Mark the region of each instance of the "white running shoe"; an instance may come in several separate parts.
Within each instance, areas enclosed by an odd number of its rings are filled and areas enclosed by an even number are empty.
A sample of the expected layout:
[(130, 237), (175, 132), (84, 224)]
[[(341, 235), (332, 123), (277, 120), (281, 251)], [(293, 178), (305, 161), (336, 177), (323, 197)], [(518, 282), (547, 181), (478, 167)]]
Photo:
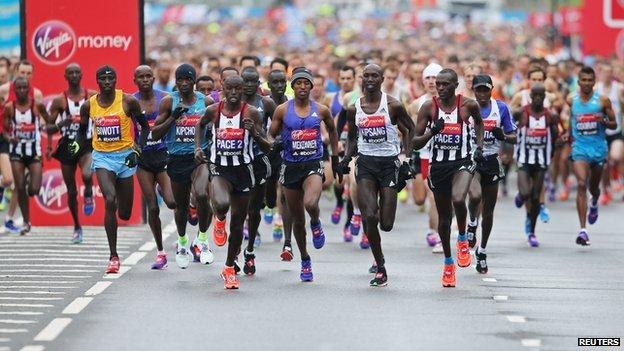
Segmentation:
[(175, 259), (177, 264), (180, 268), (185, 269), (190, 265), (191, 257), (189, 250), (189, 248), (185, 247), (181, 247), (178, 243), (177, 247)]
[(214, 262), (214, 255), (209, 245), (208, 240), (207, 240), (199, 246), (201, 250), (200, 256), (200, 260), (201, 264), (210, 264)]
[(443, 253), (443, 249), (441, 241), (438, 241), (432, 249), (432, 253), (439, 254), (439, 253)]

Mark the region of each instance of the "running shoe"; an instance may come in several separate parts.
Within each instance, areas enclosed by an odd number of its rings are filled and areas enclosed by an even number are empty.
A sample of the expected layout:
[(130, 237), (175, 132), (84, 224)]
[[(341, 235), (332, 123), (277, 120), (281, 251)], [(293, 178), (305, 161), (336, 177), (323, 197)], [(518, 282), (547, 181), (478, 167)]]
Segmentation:
[(467, 230), (467, 238), (469, 246), (471, 249), (475, 247), (477, 240), (476, 232), (477, 230), (477, 225), (473, 226), (469, 224), (468, 223)]
[(604, 191), (600, 196), (599, 203), (604, 206), (609, 204), (612, 200), (612, 195), (609, 193), (611, 192)]
[(431, 247), (435, 246), (438, 241), (438, 234), (432, 231), (431, 230), (428, 234), (427, 232), (426, 238), (427, 244)]
[(255, 255), (253, 252), (251, 253), (246, 250), (245, 248), (244, 253), (244, 258), (245, 262), (243, 268), (243, 272), (247, 275), (254, 275), (256, 271), (255, 260)]
[(517, 208), (521, 208), (523, 206), (524, 202), (519, 193), (515, 195), (514, 201), (515, 205)]
[(195, 239), (191, 245), (190, 250), (191, 253), (193, 257), (193, 262), (199, 262), (200, 260), (201, 251), (199, 239), (197, 238), (195, 238)]
[(343, 210), (343, 206), (336, 206), (331, 215), (331, 222), (334, 224), (338, 224), (340, 221), (341, 214)]
[(254, 247), (256, 248), (260, 247), (262, 242), (261, 240), (261, 236), (259, 232), (256, 235), (254, 242)]
[(353, 235), (352, 235), (349, 227), (348, 226), (343, 228), (343, 238), (344, 242), (352, 242), (353, 240)]
[(154, 270), (162, 270), (166, 268), (167, 268), (167, 258), (166, 254), (160, 254), (158, 255), (157, 255), (154, 263), (152, 264), (151, 269)]
[(218, 219), (215, 217), (212, 234), (214, 243), (220, 247), (225, 245), (227, 241), (226, 220), (226, 219), (222, 220), (222, 221)]
[(398, 200), (402, 203), (407, 203), (409, 196), (408, 192), (406, 188), (403, 188), (397, 195)]
[(115, 274), (119, 272), (120, 266), (120, 262), (118, 257), (116, 256), (111, 258), (108, 265), (106, 270), (106, 274)]
[(591, 226), (592, 225), (597, 222), (598, 216), (598, 205), (590, 205), (589, 209), (588, 218), (588, 222)]
[(540, 208), (539, 215), (540, 220), (544, 223), (548, 223), (550, 219), (550, 213), (548, 209), (545, 205), (546, 204), (540, 204)]
[(274, 208), (270, 208), (265, 206), (263, 212), (264, 215), (263, 215), (265, 223), (270, 224), (273, 222), (273, 221), (275, 210)]
[(375, 278), (370, 281), (370, 286), (373, 287), (383, 287), (387, 286), (387, 274), (385, 270), (385, 268), (383, 271), (379, 271), (375, 274)]
[(301, 263), (301, 267), (300, 278), (302, 282), (312, 282), (313, 280), (313, 275), (312, 268), (311, 259), (306, 259), (308, 260), (302, 260)]
[(234, 262), (234, 266), (233, 266), (235, 274), (238, 275), (240, 273), (241, 269), (239, 265), (238, 264), (238, 257), (236, 257)]
[(475, 253), (476, 264), (476, 268), (477, 272), (481, 274), (485, 274), (488, 272), (488, 268), (486, 258), (487, 260), (487, 254), (484, 253), (480, 253), (479, 250), (476, 250)]
[(281, 220), (278, 220), (278, 217), (276, 217), (273, 227), (273, 233), (272, 231), (274, 241), (281, 241), (282, 238), (284, 233), (283, 228), (283, 224)]
[(214, 255), (209, 245), (208, 240), (204, 241), (206, 242), (201, 243), (199, 247), (200, 249), (200, 253), (199, 262), (202, 264), (210, 264), (214, 262)]
[(93, 196), (85, 196), (83, 202), (83, 212), (86, 216), (90, 216), (94, 213), (95, 209), (95, 201)]
[(578, 235), (576, 239), (576, 244), (583, 246), (590, 246), (591, 244), (590, 240), (589, 239), (587, 231), (581, 230)]
[(363, 249), (368, 249), (370, 246), (367, 235), (366, 233), (363, 233), (361, 240), (359, 244), (360, 248)]
[(445, 287), (455, 287), (456, 283), (455, 270), (455, 265), (453, 264), (445, 264), (444, 267), (442, 279), (442, 286)]
[(75, 229), (72, 236), (72, 243), (75, 244), (79, 244), (83, 242), (83, 233), (81, 228), (77, 229)]
[(15, 225), (13, 220), (11, 219), (5, 221), (5, 230), (10, 233), (12, 234), (16, 234), (20, 233), (21, 229)]
[(539, 243), (534, 233), (530, 233), (527, 237), (527, 242), (530, 247), (539, 247)]
[(29, 223), (24, 223), (20, 232), (20, 235), (23, 236), (30, 234), (31, 230), (31, 224)]
[(225, 266), (224, 267), (220, 275), (221, 277), (224, 281), (224, 285), (225, 289), (238, 289), (239, 287), (239, 282), (236, 276), (236, 274), (234, 268), (235, 267), (231, 267)]
[(372, 274), (376, 274), (378, 270), (378, 266), (375, 260), (372, 265), (368, 270), (368, 272)]
[(193, 226), (196, 226), (198, 223), (198, 219), (196, 207), (189, 205), (188, 212), (188, 223)]
[(468, 241), (457, 241), (456, 248), (457, 246), (457, 262), (458, 266), (464, 268), (469, 266), (471, 262), (471, 255), (469, 249)]
[(243, 239), (246, 241), (250, 240), (249, 239), (249, 233), (248, 228), (247, 221), (245, 221), (243, 229)]
[(325, 237), (322, 226), (321, 222), (320, 221), (316, 224), (311, 224), (311, 228), (313, 240), (313, 244), (316, 249), (321, 249), (324, 245), (325, 241)]
[(291, 261), (294, 257), (292, 250), (292, 247), (289, 245), (285, 245), (284, 244), (283, 249), (280, 255), (281, 260), (284, 261), (288, 262)]
[(527, 214), (527, 216), (525, 220), (525, 234), (528, 235), (531, 233), (531, 220)]
[(354, 214), (351, 219), (350, 224), (350, 229), (353, 236), (357, 236), (359, 234), (361, 226), (361, 214)]
[(550, 202), (554, 202), (557, 200), (556, 193), (556, 188), (553, 184), (549, 184), (547, 188), (548, 197), (548, 201)]
[(191, 256), (188, 249), (184, 247), (177, 244), (176, 254), (175, 259), (178, 266), (182, 269), (186, 269), (190, 264)]
[(559, 201), (567, 201), (569, 197), (569, 190), (566, 185), (561, 191), (559, 195)]
[(437, 254), (443, 253), (443, 247), (441, 241), (437, 241), (435, 245), (432, 249), (432, 253)]

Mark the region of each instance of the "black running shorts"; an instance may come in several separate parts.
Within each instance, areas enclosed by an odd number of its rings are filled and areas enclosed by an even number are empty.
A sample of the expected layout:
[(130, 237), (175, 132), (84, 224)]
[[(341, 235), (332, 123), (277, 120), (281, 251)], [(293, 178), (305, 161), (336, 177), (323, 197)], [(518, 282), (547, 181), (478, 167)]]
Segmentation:
[(355, 177), (358, 185), (362, 179), (367, 179), (375, 182), (380, 187), (396, 187), (399, 183), (398, 175), (401, 164), (397, 156), (373, 156), (363, 155), (359, 154), (355, 162)]
[(158, 174), (167, 170), (168, 156), (166, 149), (160, 150), (151, 150), (142, 152), (138, 160), (138, 168), (154, 174)]
[(458, 161), (436, 162), (430, 164), (428, 180), (429, 186), (434, 193), (440, 195), (451, 196), (452, 192), (453, 178), (460, 171), (466, 171), (470, 172), (473, 165), (472, 161), (468, 158), (457, 160)]
[(323, 180), (324, 178), (323, 160), (311, 160), (313, 161), (301, 162), (290, 162), (284, 161), (280, 171), (280, 182), (285, 188), (296, 190), (302, 190), (302, 184), (306, 178), (312, 175), (319, 175)]
[(247, 194), (255, 185), (254, 169), (252, 164), (233, 166), (222, 166), (214, 164), (209, 164), (210, 176), (211, 181), (216, 177), (220, 177), (226, 179), (232, 186), (233, 192), (236, 194)]

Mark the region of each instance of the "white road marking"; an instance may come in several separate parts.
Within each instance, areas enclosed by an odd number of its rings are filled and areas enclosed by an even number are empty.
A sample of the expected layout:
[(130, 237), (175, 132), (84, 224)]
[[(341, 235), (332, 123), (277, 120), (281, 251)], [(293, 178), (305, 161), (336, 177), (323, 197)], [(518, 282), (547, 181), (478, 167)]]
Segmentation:
[(4, 319), (0, 319), (0, 323), (11, 324), (32, 324), (37, 322), (33, 320), (20, 320)]
[(4, 303), (0, 303), (0, 307), (26, 307), (39, 308), (43, 308), (54, 307), (54, 305), (48, 304), (22, 304)]
[(0, 268), (11, 267), (32, 267), (55, 268), (99, 268), (104, 267), (104, 263), (98, 265), (94, 265), (74, 264), (76, 265), (68, 264), (29, 264), (21, 263), (19, 264), (0, 264)]
[(117, 279), (121, 277), (124, 273), (128, 272), (131, 268), (132, 267), (126, 266), (121, 266), (119, 270), (119, 273), (115, 274), (106, 274), (102, 277), (105, 279)]
[[(73, 253), (94, 254), (107, 254), (110, 252), (107, 250), (68, 250), (46, 249), (20, 249), (18, 250), (0, 249), (0, 253), (18, 253), (23, 252), (36, 254), (43, 253), (67, 253), (71, 254)], [(130, 252), (126, 250), (124, 251), (118, 250), (118, 253), (127, 253)]]
[(43, 295), (61, 295), (65, 294), (64, 292), (60, 292), (40, 291), (18, 291), (0, 290), (0, 294), (24, 294)]
[(56, 318), (50, 322), (34, 339), (36, 341), (51, 341), (55, 340), (58, 335), (71, 323), (72, 319), (70, 318)]
[(92, 297), (78, 297), (67, 306), (62, 312), (64, 314), (77, 314), (81, 312), (93, 299)]
[(514, 315), (508, 315), (506, 317), (509, 322), (516, 323), (524, 323), (526, 322), (526, 318), (524, 316)]
[(38, 312), (20, 311), (0, 311), (0, 315), (41, 315), (44, 313), (42, 312)]
[(147, 253), (145, 252), (135, 252), (128, 256), (122, 263), (122, 265), (134, 265), (138, 263), (139, 261), (145, 257)]
[(481, 279), (485, 282), (496, 282), (498, 281), (494, 278), (483, 278)]
[(97, 295), (101, 293), (113, 283), (109, 281), (100, 281), (96, 283), (93, 286), (85, 292), (86, 297), (87, 296), (93, 296)]
[(139, 251), (148, 251), (148, 252), (153, 250), (156, 248), (156, 244), (152, 241), (148, 241), (139, 248)]
[[(0, 259), (1, 262), (5, 262), (22, 261), (32, 262), (33, 261), (42, 261), (46, 262), (55, 261), (59, 261), (82, 262), (104, 262), (105, 258), (100, 259), (78, 258), (74, 257), (70, 258), (56, 257), (50, 257), (46, 258), (4, 258)], [(87, 257), (92, 257), (91, 255)]]
[(4, 273), (27, 272), (37, 272), (64, 273), (88, 273), (97, 272), (100, 270), (96, 270), (74, 269), (5, 269), (7, 270), (1, 269), (0, 273)]
[(45, 347), (41, 345), (28, 345), (24, 347), (19, 351), (44, 351), (45, 349)]
[(539, 339), (522, 339), (521, 342), (522, 346), (527, 347), (540, 347), (541, 345), (541, 340)]
[(6, 334), (15, 333), (24, 333), (28, 331), (27, 329), (10, 329), (6, 328), (4, 329), (0, 329), (0, 333)]
[[(76, 281), (60, 281), (56, 280), (48, 281), (34, 281), (32, 280), (20, 281), (10, 280), (12, 281), (8, 281), (8, 283), (23, 284), (32, 284), (30, 283), (37, 284), (74, 284), (78, 282)], [(2, 283), (4, 283), (4, 281), (0, 281), (0, 287), (2, 287)], [(2, 278), (1, 275), (0, 278)]]
[(506, 301), (508, 300), (508, 296), (501, 295), (497, 295), (493, 296), (493, 298), (495, 301)]
[(0, 277), (5, 278), (71, 278), (81, 279), (84, 278), (89, 278), (92, 276), (88, 275), (29, 275), (25, 274), (23, 275), (17, 274), (13, 274), (15, 275), (3, 275)]
[(0, 338), (0, 342), (8, 342), (11, 340), (8, 338)]
[(61, 300), (64, 298), (60, 297), (0, 297), (0, 300), (21, 300), (40, 301), (48, 301)]
[[(15, 285), (13, 286), (0, 286), (0, 289), (16, 289), (14, 288), (23, 289), (71, 289), (76, 287), (74, 286), (61, 286), (63, 287), (55, 286), (27, 286)], [(1, 294), (2, 290), (0, 290)]]
[[(10, 243), (5, 243), (1, 243), (4, 248), (29, 247), (35, 247), (40, 248), (42, 245), (38, 243), (26, 243), (22, 242)], [(83, 245), (80, 247), (84, 248), (103, 249), (108, 249), (108, 244), (101, 244), (99, 245)], [(67, 248), (69, 244), (45, 244), (46, 248), (56, 247), (63, 248)], [(126, 249), (131, 246), (125, 245), (118, 245), (117, 248)]]

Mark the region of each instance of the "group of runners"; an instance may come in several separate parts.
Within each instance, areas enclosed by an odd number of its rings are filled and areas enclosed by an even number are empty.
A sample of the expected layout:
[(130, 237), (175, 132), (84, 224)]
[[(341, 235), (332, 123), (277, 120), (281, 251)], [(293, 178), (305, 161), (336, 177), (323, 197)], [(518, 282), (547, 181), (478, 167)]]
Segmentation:
[[(195, 261), (206, 265), (215, 262), (211, 244), (227, 247), (227, 257), (221, 273), (226, 289), (238, 289), (239, 258), (242, 253), (244, 275), (256, 274), (255, 249), (260, 242), (258, 229), (262, 219), (274, 224), (273, 237), (284, 242), (280, 257), (287, 262), (294, 258), (291, 238), (294, 234), (301, 261), (300, 280), (313, 281), (311, 253), (307, 249), (308, 227), (315, 250), (325, 245), (325, 230), (318, 205), (323, 191), (332, 188), (337, 203), (329, 218), (338, 225), (346, 207), (343, 240), (349, 242), (361, 233), (360, 247), (372, 249), (371, 286), (386, 286), (388, 280), (380, 232), (392, 231), (399, 197), (410, 189), (416, 205), (429, 205), (429, 229), (425, 241), (444, 257), (442, 286), (456, 286), (455, 259), (459, 267), (471, 266), (471, 248), (475, 248), (476, 271), (487, 274), (487, 249), (500, 182), (505, 182), (513, 160), (517, 164), (518, 193), (513, 201), (526, 210), (525, 234), (528, 245), (537, 248), (536, 223), (549, 220), (544, 198), (550, 196), (559, 178), (565, 186), (569, 156), (577, 187), (576, 203), (580, 227), (575, 243), (585, 246), (590, 244), (586, 222), (596, 223), (605, 163), (609, 160), (609, 145), (621, 144), (621, 132), (607, 136), (609, 130), (619, 131), (620, 94), (611, 94), (603, 83), (596, 89), (597, 73), (589, 66), (578, 71), (578, 89), (574, 92), (547, 85), (547, 71), (537, 63), (526, 72), (526, 87), (504, 100), (504, 84), (483, 73), (477, 65), (465, 68), (461, 78), (455, 70), (433, 63), (420, 67), (422, 83), (410, 94), (397, 93), (384, 77), (393, 70), (368, 61), (339, 67), (339, 92), (325, 94), (326, 77), (300, 66), (290, 70), (285, 59), (274, 59), (264, 85), (254, 57), (245, 55), (238, 66), (221, 68), (219, 79), (199, 75), (192, 64), (180, 64), (175, 70), (175, 88), (170, 92), (154, 89), (155, 73), (149, 65), (138, 66), (133, 73), (137, 91), (132, 95), (116, 88), (117, 74), (114, 67), (102, 66), (95, 73), (98, 91), (87, 89), (81, 83), (83, 72), (77, 63), (65, 67), (66, 90), (45, 107), (41, 93), (31, 85), (32, 65), (26, 61), (19, 63), (15, 80), (0, 86), (0, 100), (4, 101), (3, 137), (0, 146), (1, 186), (16, 190), (15, 204), (7, 216), (6, 227), (25, 236), (31, 231), (28, 198), (40, 193), (42, 169), (41, 133), (62, 134), (55, 150), (48, 145), (44, 155), (59, 160), (68, 194), (68, 206), (74, 222), (72, 241), (78, 244), (83, 241), (75, 174), (78, 167), (84, 184), (82, 211), (89, 216), (96, 210), (92, 186), (94, 173), (104, 199), (104, 225), (110, 249), (109, 274), (118, 273), (120, 264), (117, 248), (118, 218), (130, 219), (136, 173), (147, 208), (147, 220), (158, 250), (152, 269), (164, 269), (169, 261), (163, 245), (159, 198), (173, 211), (178, 236), (174, 261), (182, 269)], [(25, 224), (20, 228), (9, 222), (18, 204)], [(458, 229), (454, 260), (451, 244), (451, 226), (454, 215)], [(197, 235), (192, 238), (188, 224), (198, 224)], [(480, 241), (477, 234), (479, 218), (481, 225)]]

